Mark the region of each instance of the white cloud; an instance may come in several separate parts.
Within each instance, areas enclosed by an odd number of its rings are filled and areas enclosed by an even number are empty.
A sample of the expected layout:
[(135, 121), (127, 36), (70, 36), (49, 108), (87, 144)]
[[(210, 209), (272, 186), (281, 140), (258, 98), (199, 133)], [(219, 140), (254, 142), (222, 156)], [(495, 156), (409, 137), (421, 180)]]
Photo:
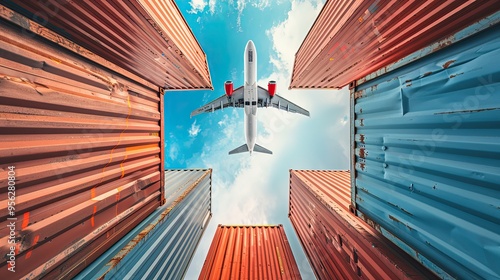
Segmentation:
[[(262, 10), (270, 6), (270, 1), (268, 0), (251, 1), (245, 0), (237, 0), (236, 3), (236, 9), (238, 13), (237, 20), (237, 26), (238, 32), (242, 32), (241, 22), (241, 18), (245, 9), (247, 6), (247, 4), (249, 4), (253, 7)], [(231, 6), (234, 2), (232, 0), (230, 0), (229, 3)]]
[(235, 81), (238, 77), (237, 75), (238, 73), (236, 68), (233, 68), (231, 71), (231, 77), (232, 81)]
[(223, 117), (223, 119), (218, 122), (219, 127), (225, 127), (227, 125), (228, 121), (229, 118), (227, 114), (226, 113)]
[(213, 219), (216, 223), (233, 224), (265, 224), (269, 223), (268, 213), (276, 212), (276, 196), (270, 195), (269, 180), (273, 174), (273, 166), (272, 156), (261, 154), (250, 155), (246, 153), (230, 156), (228, 152), (244, 143), (243, 122), (237, 111), (233, 110), (231, 114), (225, 114), (218, 125), (220, 136), (216, 137), (219, 141), (204, 147), (204, 151), (198, 158), (197, 166), (205, 166), (213, 169), (213, 189), (212, 193), (213, 205)]
[(205, 104), (209, 102), (210, 101), (211, 93), (208, 91), (206, 91), (203, 95), (202, 100), (202, 104)]
[(323, 5), (322, 5), (321, 1), (292, 1), (292, 5), (291, 9), (288, 13), (288, 19), (266, 31), (266, 34), (270, 37), (274, 44), (274, 48), (277, 57), (272, 57), (270, 60), (276, 67), (278, 71), (288, 71), (290, 74), (293, 67), (294, 57), (295, 54), (320, 11)]
[(349, 120), (349, 117), (346, 115), (345, 115), (340, 119), (340, 123), (343, 125), (344, 125), (348, 124)]
[(212, 15), (215, 13), (216, 0), (209, 0), (208, 4), (209, 6), (209, 10)]
[(192, 137), (196, 137), (201, 130), (200, 127), (200, 125), (196, 125), (196, 119), (192, 124), (190, 130), (189, 128), (188, 132), (191, 138)]
[(178, 168), (178, 166), (173, 166), (172, 163), (176, 161), (182, 165), (185, 161), (184, 155), (181, 151), (181, 147), (179, 143), (179, 141), (173, 132), (170, 132), (167, 140), (165, 143), (166, 156), (171, 160), (165, 160), (165, 167), (168, 168)]
[(189, 3), (191, 7), (191, 10), (187, 12), (189, 13), (193, 13), (195, 14), (199, 12), (203, 12), (203, 11), (207, 5), (207, 2), (204, 0), (191, 0)]
[(261, 10), (262, 10), (270, 6), (270, 1), (268, 0), (260, 0), (262, 1), (258, 1), (252, 2), (252, 6)]
[(179, 149), (178, 144), (174, 143), (171, 143), (169, 151), (169, 158), (173, 161), (175, 161), (176, 160), (179, 153)]
[[(195, 14), (199, 13), (203, 13), (206, 7), (208, 6), (208, 10), (212, 16), (215, 12), (216, 4), (217, 4), (217, 0), (208, 0), (191, 0), (189, 3), (192, 9), (187, 12), (190, 13)], [(198, 18), (197, 21), (199, 24), (202, 18)]]
[(237, 24), (238, 32), (242, 32), (241, 22), (241, 18), (244, 10), (246, 6), (246, 0), (237, 0), (237, 6), (236, 8), (238, 12), (237, 20)]

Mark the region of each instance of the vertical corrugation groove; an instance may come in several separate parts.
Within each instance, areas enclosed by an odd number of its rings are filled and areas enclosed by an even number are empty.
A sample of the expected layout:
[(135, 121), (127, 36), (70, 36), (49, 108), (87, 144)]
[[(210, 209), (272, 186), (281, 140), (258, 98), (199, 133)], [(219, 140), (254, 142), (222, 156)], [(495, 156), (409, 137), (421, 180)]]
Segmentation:
[(364, 222), (349, 211), (350, 198), (348, 194), (350, 187), (350, 177), (348, 171), (290, 170), (290, 208), (289, 217), (307, 256), (315, 274), (318, 279), (433, 279), (437, 277), (432, 273)]
[(301, 279), (300, 274), (282, 225), (270, 226), (227, 226), (219, 225), (217, 229), (206, 259), (199, 277), (199, 279), (232, 279), (235, 277), (239, 279)]
[[(230, 279), (237, 279), (242, 267), (241, 259), (242, 255), (242, 247), (244, 246), (235, 246), (233, 250), (234, 250), (233, 258), (232, 262)], [(243, 244), (242, 239), (242, 233), (244, 229), (240, 228), (238, 228), (236, 233), (235, 236), (235, 244)]]
[[(446, 37), (479, 20), (500, 10), (500, 4), (495, 1), (382, 1), (376, 0), (350, 1), (328, 0), (324, 6), (296, 54), (290, 88), (340, 88), (406, 56), (418, 50)], [(445, 47), (447, 43), (435, 47), (439, 49)]]
[[(161, 151), (160, 136), (160, 96), (158, 92), (48, 42), (43, 38), (24, 32), (2, 19), (0, 25), (0, 178), (2, 200), (0, 206), (1, 225), (0, 232), (0, 255), (5, 256), (10, 250), (7, 241), (9, 234), (6, 218), (15, 218), (16, 258), (16, 277), (38, 278), (44, 276), (51, 278), (70, 277), (105, 250), (154, 210), (160, 203)], [(15, 166), (15, 212), (7, 217), (7, 180), (8, 166)], [(1, 262), (0, 271), (7, 272), (6, 262)]]
[(483, 22), (490, 27), (470, 37), (449, 46), (431, 55), (411, 58), (413, 62), (358, 86), (354, 105), (356, 133), (353, 139), (357, 148), (354, 152), (356, 163), (356, 202), (359, 213), (376, 226), (381, 227), (388, 236), (414, 256), (428, 258), (429, 266), (444, 270), (453, 277), (478, 278), (492, 279), (500, 277), (500, 269), (496, 260), (500, 259), (499, 251), (490, 249), (500, 247), (500, 160), (500, 121), (500, 70), (493, 61), (500, 61), (499, 24)]

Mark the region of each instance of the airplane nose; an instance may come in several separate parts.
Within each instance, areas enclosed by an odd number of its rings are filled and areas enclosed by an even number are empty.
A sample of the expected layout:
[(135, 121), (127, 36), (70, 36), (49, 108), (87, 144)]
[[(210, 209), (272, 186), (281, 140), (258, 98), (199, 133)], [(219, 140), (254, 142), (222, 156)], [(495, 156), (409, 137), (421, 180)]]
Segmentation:
[(252, 40), (249, 40), (246, 47), (248, 49), (254, 49), (255, 48), (254, 44)]

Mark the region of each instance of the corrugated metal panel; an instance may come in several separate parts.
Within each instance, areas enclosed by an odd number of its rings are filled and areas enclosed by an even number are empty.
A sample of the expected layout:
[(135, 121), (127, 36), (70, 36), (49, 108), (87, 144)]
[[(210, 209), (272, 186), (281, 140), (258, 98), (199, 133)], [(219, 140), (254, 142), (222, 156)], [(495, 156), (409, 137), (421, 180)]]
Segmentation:
[[(46, 40), (28, 33), (4, 20), (0, 20), (0, 223), (0, 255), (5, 257), (0, 266), (0, 278), (20, 278), (31, 279), (45, 276), (50, 279), (61, 277), (70, 277), (108, 248), (158, 207), (162, 196), (161, 174), (163, 167), (161, 156), (163, 132), (160, 127), (163, 99), (158, 89), (154, 90), (122, 76)], [(10, 250), (9, 237), (10, 231), (6, 224), (15, 223), (16, 257), (15, 275), (9, 272), (5, 261)], [(15, 208), (11, 216), (8, 210), (8, 197), (7, 192), (9, 166), (15, 166)]]
[[(432, 54), (421, 57), (412, 54), (413, 62), (390, 72), (359, 85), (352, 94), (355, 114), (354, 157), (356, 173), (355, 188), (355, 202), (361, 215), (416, 258), (426, 258), (437, 266), (431, 269), (442, 269), (453, 277), (468, 279), (491, 279), (500, 277), (498, 262), (500, 258), (500, 151), (500, 69), (497, 63), (500, 59), (500, 26), (495, 16), (483, 23), (489, 28)], [(428, 54), (426, 50), (417, 53)]]
[[(206, 56), (177, 6), (173, 0), (161, 1), (139, 0), (138, 1), (148, 13), (149, 21), (154, 21), (154, 25), (160, 34), (166, 34), (169, 36), (165, 40), (170, 40), (174, 43), (173, 46), (179, 48), (179, 52), (174, 50), (172, 54), (178, 55), (184, 62), (186, 59), (192, 64), (184, 66), (186, 68), (179, 68), (174, 61), (171, 65), (175, 66), (172, 73), (168, 72), (167, 76), (176, 76), (181, 71), (185, 71), (187, 75), (197, 74), (198, 79), (202, 79), (203, 84), (196, 88), (203, 89), (201, 88), (213, 89), (207, 62)], [(195, 77), (188, 77), (189, 80), (197, 78)], [(165, 88), (173, 88), (170, 84)]]
[(290, 170), (290, 200), (289, 217), (309, 260), (317, 278), (322, 279), (433, 279), (437, 277), (368, 225), (349, 211), (350, 201), (350, 178), (349, 171), (310, 171)]
[[(500, 2), (496, 1), (385, 1), (373, 0), (353, 1), (331, 0), (326, 2), (321, 12), (298, 51), (296, 55), (290, 88), (340, 88), (385, 66), (398, 60), (483, 18), (488, 15), (500, 10)], [(437, 49), (447, 46), (443, 44), (435, 47)]]
[(97, 260), (75, 278), (76, 279), (181, 279), (185, 273), (199, 241), (211, 217), (211, 170), (205, 169), (201, 170), (165, 170), (165, 179), (166, 183), (165, 190), (167, 200), (166, 204), (158, 209), (133, 230), (106, 252)]
[[(173, 0), (153, 1), (134, 0), (66, 1), (49, 0), (45, 1), (2, 1), (3, 17), (49, 39), (55, 43), (74, 51), (94, 61), (103, 60), (101, 64), (108, 67), (125, 69), (119, 72), (136, 81), (142, 80), (167, 89), (213, 89), (205, 54), (178, 9)], [(8, 8), (24, 15), (12, 14)]]
[(216, 232), (205, 261), (198, 279), (301, 279), (299, 271), (282, 225), (253, 225), (229, 226), (219, 225)]

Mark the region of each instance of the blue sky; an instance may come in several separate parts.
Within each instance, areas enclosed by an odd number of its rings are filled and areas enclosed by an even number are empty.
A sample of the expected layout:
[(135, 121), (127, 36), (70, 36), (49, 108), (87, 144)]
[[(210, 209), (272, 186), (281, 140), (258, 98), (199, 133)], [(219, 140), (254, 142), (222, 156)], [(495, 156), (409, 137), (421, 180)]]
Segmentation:
[[(349, 97), (347, 89), (337, 90), (288, 90), (295, 54), (323, 5), (323, 1), (315, 0), (272, 1), (266, 0), (254, 1), (240, 0), (194, 0), (176, 2), (206, 54), (215, 91), (191, 91), (165, 92), (166, 141), (165, 146), (166, 168), (213, 168), (212, 195), (212, 209), (213, 215), (187, 272), (186, 279), (197, 279), (218, 224), (283, 224), (303, 279), (315, 279), (288, 217), (289, 169), (330, 169), (347, 170), (349, 162)], [(258, 56), (258, 84), (266, 87), (268, 80), (276, 80), (278, 84), (277, 93), (310, 111), (310, 118), (269, 108), (258, 110), (258, 132), (257, 143), (273, 151), (273, 155), (245, 153), (229, 156), (227, 152), (245, 143), (243, 128), (243, 112), (239, 109), (227, 109), (190, 118), (191, 111), (224, 94), (223, 84), (225, 80), (233, 80), (235, 88), (243, 84), (243, 54), (246, 43), (250, 39), (254, 41)]]

